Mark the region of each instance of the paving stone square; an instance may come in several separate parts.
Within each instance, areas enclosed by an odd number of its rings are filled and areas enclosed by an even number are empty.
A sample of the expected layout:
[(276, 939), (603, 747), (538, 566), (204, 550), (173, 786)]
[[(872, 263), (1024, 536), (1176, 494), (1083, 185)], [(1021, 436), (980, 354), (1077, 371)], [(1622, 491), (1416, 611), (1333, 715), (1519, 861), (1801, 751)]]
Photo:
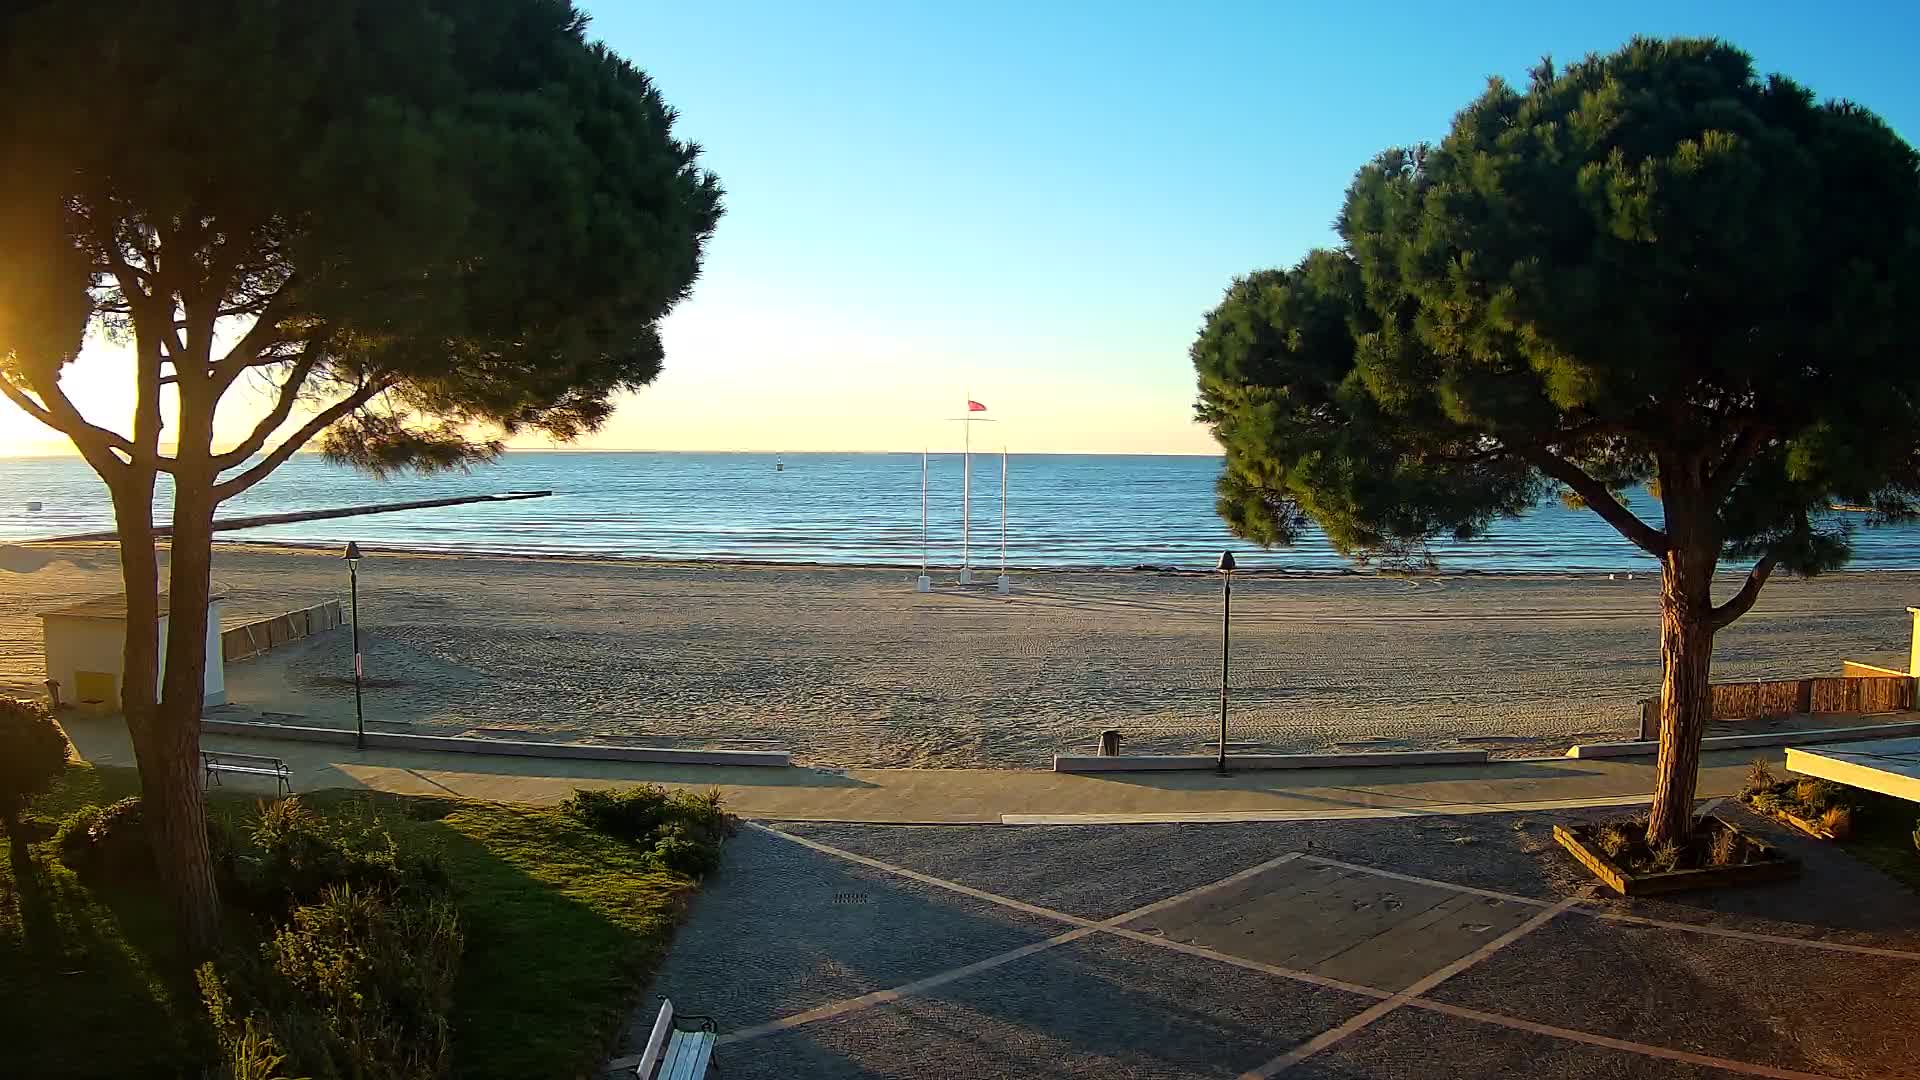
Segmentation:
[(1839, 1076), (1920, 1075), (1920, 960), (1844, 953), (1564, 915), (1430, 992), (1433, 999), (1549, 1024), (1783, 1068)]
[(1540, 912), (1536, 906), (1392, 879), (1324, 863), (1296, 860), (1124, 924), (1130, 928), (1256, 961), (1392, 991), (1402, 990), (1440, 967), (1469, 954)]
[(1335, 1025), (1372, 1004), (1370, 999), (1248, 971), (1106, 935), (1099, 935), (1046, 951), (908, 1000), (838, 1017), (768, 1037), (720, 1047), (716, 1056), (725, 1080), (792, 1078), (942, 1077), (957, 1080), (1020, 1080), (1056, 1077), (1225, 1080), (1264, 1063), (1281, 1047)]
[[(744, 829), (700, 894), (629, 1034), (634, 1050), (662, 995), (720, 1022), (722, 1077), (1237, 1078), (1279, 1061), (1279, 1077), (1364, 1080), (1512, 1077), (1530, 1080), (1723, 1080), (1736, 1076), (1864, 1078), (1920, 1076), (1920, 897), (1827, 844), (1780, 839), (1807, 862), (1802, 880), (1653, 901), (1608, 900), (1549, 837), (1550, 814), (1485, 815), (1464, 819), (1076, 827), (791, 825)], [(1460, 970), (1417, 996), (1384, 1001), (1457, 964)], [(1882, 950), (1880, 954), (1810, 947), (1812, 941)], [(1621, 914), (1678, 925), (1620, 922)]]
[[(651, 1007), (663, 996), (671, 998), (680, 1012), (715, 1016), (725, 1030), (738, 1030), (832, 1002), (909, 982), (1050, 937), (1071, 927), (814, 852), (749, 828), (728, 841), (721, 870), (711, 877), (686, 925), (680, 929), (655, 981)], [(638, 1023), (638, 1041), (643, 1041), (652, 1016), (645, 1008), (646, 1023)]]
[(1534, 1033), (1459, 1020), (1413, 1008), (1402, 1008), (1327, 1050), (1282, 1073), (1285, 1080), (1750, 1080), (1749, 1075), (1698, 1064), (1660, 1059), (1616, 1049), (1581, 1044)]

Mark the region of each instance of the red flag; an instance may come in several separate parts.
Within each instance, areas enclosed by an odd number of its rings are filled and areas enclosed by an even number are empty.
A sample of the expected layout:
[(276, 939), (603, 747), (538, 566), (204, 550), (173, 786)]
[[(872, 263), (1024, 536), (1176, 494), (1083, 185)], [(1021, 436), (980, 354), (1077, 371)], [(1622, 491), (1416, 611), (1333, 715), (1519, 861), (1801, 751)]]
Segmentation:
[(987, 407), (983, 404), (969, 399), (967, 402), (968, 412), (987, 411)]

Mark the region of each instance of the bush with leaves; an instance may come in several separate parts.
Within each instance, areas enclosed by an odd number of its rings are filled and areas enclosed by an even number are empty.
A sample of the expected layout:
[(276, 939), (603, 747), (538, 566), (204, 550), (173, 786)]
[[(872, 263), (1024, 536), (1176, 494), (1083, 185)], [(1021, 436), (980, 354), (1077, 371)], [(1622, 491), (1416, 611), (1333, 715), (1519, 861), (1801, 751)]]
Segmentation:
[(317, 901), (297, 907), (258, 957), (228, 960), (226, 976), (211, 963), (198, 972), (201, 989), (217, 1031), (231, 1080), (271, 1079), (279, 1070), (323, 1080), (433, 1080), (450, 1075), (451, 1005), (464, 939), (454, 906), (444, 895), (404, 894), (382, 888), (357, 889), (345, 884), (328, 887)]
[[(64, 862), (85, 878), (124, 881), (154, 878), (155, 870), (144, 805), (140, 796), (129, 796), (104, 806), (85, 806), (65, 818), (53, 837)], [(224, 888), (234, 884), (234, 840), (229, 826), (221, 819), (208, 817), (207, 826), (209, 850), (216, 873)]]
[(591, 828), (628, 841), (649, 850), (651, 859), (662, 868), (691, 877), (702, 876), (718, 868), (722, 843), (731, 830), (731, 820), (724, 809), (720, 791), (671, 790), (650, 784), (628, 789), (578, 789), (560, 805), (563, 812)]
[(68, 745), (65, 736), (43, 705), (37, 702), (0, 698), (0, 825), (12, 825), (31, 797), (47, 789), (65, 769), (68, 761)]
[(196, 980), (209, 1013), (210, 1022), (219, 1050), (224, 1080), (285, 1080), (283, 1066), (287, 1058), (272, 1035), (255, 1017), (237, 1014), (233, 1001), (214, 964), (208, 961), (195, 970)]
[(68, 817), (56, 832), (55, 839), (64, 861), (83, 876), (119, 880), (150, 876), (153, 870), (151, 848), (147, 840), (143, 805), (139, 796), (129, 796), (107, 805), (84, 807)]
[(335, 885), (397, 892), (415, 890), (439, 891), (446, 886), (446, 875), (436, 853), (403, 850), (372, 803), (352, 802), (324, 816), (296, 796), (264, 805), (246, 833), (249, 843), (236, 859), (235, 898), (250, 909), (265, 913), (283, 913), (298, 905), (313, 902)]

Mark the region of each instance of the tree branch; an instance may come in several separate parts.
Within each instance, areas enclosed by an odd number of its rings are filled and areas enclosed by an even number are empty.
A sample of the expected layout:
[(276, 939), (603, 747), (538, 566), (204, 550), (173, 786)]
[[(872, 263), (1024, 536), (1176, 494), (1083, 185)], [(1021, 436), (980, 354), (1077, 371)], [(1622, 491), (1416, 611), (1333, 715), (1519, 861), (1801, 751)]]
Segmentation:
[(1720, 465), (1712, 473), (1707, 484), (1710, 497), (1716, 505), (1724, 500), (1745, 470), (1762, 448), (1767, 440), (1765, 433), (1758, 425), (1742, 428)]
[(1566, 485), (1582, 498), (1586, 504), (1627, 539), (1654, 557), (1662, 558), (1668, 550), (1668, 540), (1665, 534), (1644, 522), (1617, 500), (1608, 489), (1571, 462), (1543, 449), (1524, 448), (1517, 451), (1521, 458), (1548, 476)]
[(213, 494), (216, 504), (243, 492), (263, 479), (314, 437), (391, 386), (392, 379), (382, 379), (361, 386), (346, 398), (317, 414), (297, 431), (258, 463), (229, 479), (214, 485)]
[(0, 392), (23, 411), (46, 426), (69, 436), (83, 455), (103, 476), (124, 464), (109, 451), (117, 451), (132, 459), (138, 458), (132, 443), (119, 434), (86, 421), (63, 393), (56, 388), (50, 392), (33, 391), (45, 399), (46, 404), (36, 401), (9, 377), (0, 375)]
[(1770, 552), (1753, 567), (1738, 593), (1724, 603), (1711, 608), (1708, 618), (1711, 628), (1716, 631), (1739, 619), (1751, 609), (1778, 561), (1777, 555)]
[(213, 381), (216, 388), (222, 392), (248, 368), (261, 351), (279, 340), (279, 323), (287, 313), (284, 309), (289, 302), (298, 275), (290, 275), (263, 305), (253, 324), (243, 336), (213, 368)]
[(301, 355), (280, 387), (274, 408), (257, 423), (250, 435), (232, 450), (214, 457), (212, 463), (216, 473), (239, 466), (263, 448), (270, 437), (291, 415), (297, 403), (300, 389), (322, 355), (318, 342), (313, 342)]

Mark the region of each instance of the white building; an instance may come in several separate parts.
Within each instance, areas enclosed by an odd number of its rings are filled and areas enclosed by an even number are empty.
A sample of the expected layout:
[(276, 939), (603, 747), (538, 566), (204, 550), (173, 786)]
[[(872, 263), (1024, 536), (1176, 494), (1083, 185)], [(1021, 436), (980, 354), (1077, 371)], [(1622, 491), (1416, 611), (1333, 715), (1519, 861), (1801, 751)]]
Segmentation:
[[(62, 704), (118, 710), (120, 702), (123, 658), (128, 615), (125, 595), (102, 597), (41, 613), (47, 677), (58, 684), (57, 697)], [(205, 641), (206, 668), (203, 685), (205, 705), (218, 705), (226, 703), (221, 635), (221, 593), (210, 596)], [(158, 598), (159, 669), (162, 680), (165, 673), (170, 604), (167, 594)]]

